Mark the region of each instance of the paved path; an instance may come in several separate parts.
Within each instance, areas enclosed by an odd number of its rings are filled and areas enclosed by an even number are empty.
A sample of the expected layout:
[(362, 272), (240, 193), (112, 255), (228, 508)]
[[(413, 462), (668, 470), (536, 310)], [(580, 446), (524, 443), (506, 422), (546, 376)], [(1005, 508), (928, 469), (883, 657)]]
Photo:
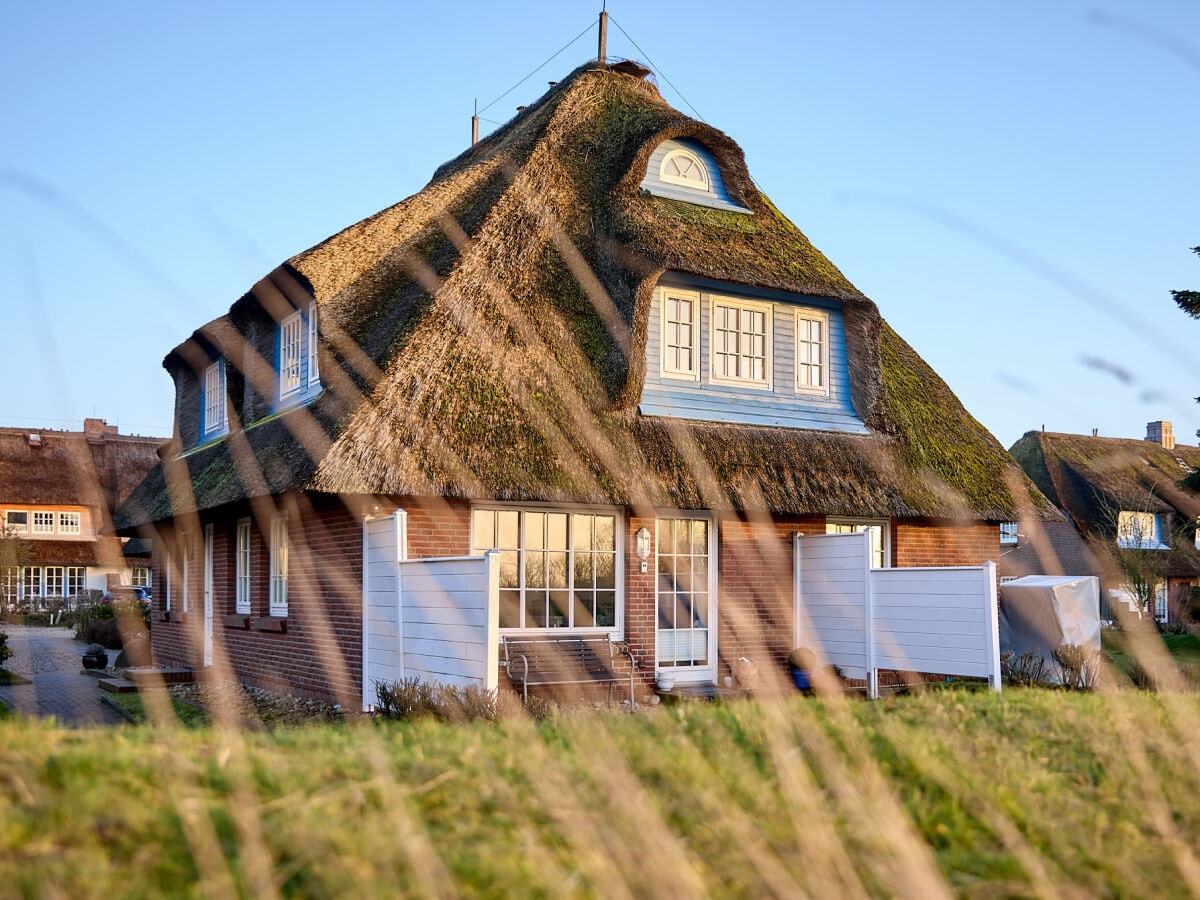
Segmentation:
[(125, 721), (118, 712), (102, 702), (97, 677), (81, 674), (83, 645), (74, 640), (72, 629), (5, 624), (0, 626), (8, 635), (8, 646), (14, 653), (4, 667), (31, 680), (33, 684), (15, 685), (0, 685), (0, 702), (20, 713), (32, 716), (54, 716), (60, 723), (68, 726), (105, 725), (121, 724)]

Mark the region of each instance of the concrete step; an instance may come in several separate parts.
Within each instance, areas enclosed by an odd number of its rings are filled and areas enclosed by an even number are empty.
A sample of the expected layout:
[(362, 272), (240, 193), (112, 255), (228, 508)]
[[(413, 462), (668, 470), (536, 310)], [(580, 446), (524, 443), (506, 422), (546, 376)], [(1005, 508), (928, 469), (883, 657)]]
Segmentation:
[(110, 693), (118, 694), (123, 693), (133, 693), (137, 691), (137, 686), (134, 682), (118, 677), (101, 678), (98, 682), (100, 690)]
[(153, 687), (165, 684), (191, 683), (196, 680), (195, 673), (192, 669), (181, 667), (136, 667), (123, 670), (123, 677), (141, 687)]

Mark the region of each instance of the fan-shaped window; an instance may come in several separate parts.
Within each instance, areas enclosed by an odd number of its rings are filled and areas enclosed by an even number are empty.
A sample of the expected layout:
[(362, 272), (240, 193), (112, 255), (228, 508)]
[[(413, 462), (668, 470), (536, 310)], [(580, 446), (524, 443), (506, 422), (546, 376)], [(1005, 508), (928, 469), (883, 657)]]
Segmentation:
[(670, 152), (664, 157), (660, 170), (660, 177), (665, 182), (678, 184), (702, 190), (709, 190), (709, 181), (706, 169), (699, 157), (689, 151), (677, 149)]

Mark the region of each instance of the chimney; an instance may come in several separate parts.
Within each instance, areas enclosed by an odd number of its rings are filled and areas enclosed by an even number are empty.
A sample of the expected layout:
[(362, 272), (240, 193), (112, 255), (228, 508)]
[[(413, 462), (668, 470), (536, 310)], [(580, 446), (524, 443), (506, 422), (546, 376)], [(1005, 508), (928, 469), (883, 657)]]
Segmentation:
[(1147, 428), (1145, 440), (1160, 444), (1164, 449), (1171, 450), (1175, 450), (1175, 440), (1173, 436), (1173, 427), (1171, 421), (1155, 421), (1147, 423)]
[(40, 448), (42, 445), (41, 433), (32, 432), (27, 434), (27, 443), (32, 448)]

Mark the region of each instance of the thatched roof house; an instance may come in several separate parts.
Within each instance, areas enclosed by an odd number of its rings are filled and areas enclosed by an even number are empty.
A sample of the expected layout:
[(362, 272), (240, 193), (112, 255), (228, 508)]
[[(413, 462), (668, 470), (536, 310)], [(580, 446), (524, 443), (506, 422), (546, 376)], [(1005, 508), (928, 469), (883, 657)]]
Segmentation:
[[(992, 436), (966, 411), (948, 387), (881, 317), (878, 310), (751, 181), (741, 149), (726, 135), (671, 108), (637, 65), (583, 65), (506, 125), (437, 170), (425, 189), (288, 260), (168, 355), (164, 364), (177, 383), (177, 432), (170, 451), (121, 512), (126, 530), (159, 530), (184, 517), (198, 526), (242, 515), (256, 502), (298, 491), (310, 498), (373, 498), (393, 507), (407, 498), (438, 498), (453, 511), (481, 503), (570, 505), (622, 510), (623, 525), (633, 525), (634, 511), (703, 510), (710, 516), (787, 521), (871, 520), (887, 533), (889, 562), (905, 562), (902, 523), (957, 523), (993, 532), (1000, 521), (1058, 516)], [(470, 548), (465, 527), (453, 550)], [(205, 403), (220, 390), (224, 409)]]
[[(112, 512), (159, 462), (156, 450), (165, 442), (161, 439), (118, 434), (118, 429), (97, 419), (87, 419), (81, 432), (8, 427), (0, 428), (0, 499), (5, 535), (10, 541), (2, 565), (4, 603), (12, 605), (22, 602), (41, 602), (51, 597), (73, 596), (83, 589), (105, 590), (109, 577), (117, 579), (127, 576), (130, 562), (112, 528)], [(139, 565), (149, 566), (148, 551)]]
[(1200, 511), (1200, 497), (1182, 483), (1200, 468), (1200, 447), (1175, 444), (1170, 422), (1149, 422), (1146, 440), (1028, 431), (1010, 450), (1044, 495), (1063, 511), (1087, 542), (1106, 587), (1120, 591), (1129, 550), (1138, 558), (1161, 556), (1161, 565), (1156, 566), (1164, 591), (1159, 617), (1169, 615), (1166, 593), (1169, 585), (1177, 611), (1186, 608), (1186, 596), (1200, 580), (1200, 556), (1196, 544), (1196, 524)]

